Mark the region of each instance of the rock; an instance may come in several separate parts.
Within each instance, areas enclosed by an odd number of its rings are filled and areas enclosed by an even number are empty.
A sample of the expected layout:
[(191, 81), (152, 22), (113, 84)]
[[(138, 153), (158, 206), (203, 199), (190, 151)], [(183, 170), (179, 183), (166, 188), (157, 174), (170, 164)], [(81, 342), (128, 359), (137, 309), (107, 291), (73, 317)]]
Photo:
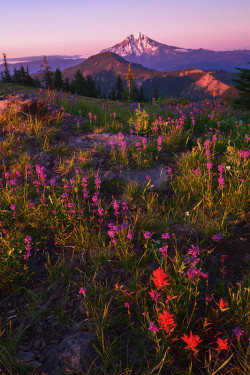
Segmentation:
[(42, 365), (42, 372), (44, 372), (48, 375), (55, 375), (64, 374), (73, 369), (77, 369), (79, 371), (87, 371), (91, 364), (93, 360), (94, 353), (91, 344), (93, 337), (89, 333), (85, 332), (77, 332), (65, 337), (63, 341), (59, 344), (50, 349), (46, 354), (45, 361)]
[(32, 361), (28, 363), (27, 366), (28, 367), (32, 369), (37, 369), (41, 367), (41, 363), (37, 361)]
[(20, 352), (26, 352), (30, 351), (31, 347), (31, 345), (21, 345), (18, 347)]
[(168, 183), (170, 179), (170, 176), (167, 170), (168, 168), (164, 166), (160, 167), (161, 166), (155, 166), (157, 167), (150, 168), (146, 170), (134, 170), (122, 171), (120, 175), (121, 178), (125, 180), (131, 181), (135, 181), (144, 188), (150, 181), (149, 187), (152, 191), (159, 190), (166, 190), (168, 186)]
[(27, 114), (35, 115), (36, 114), (45, 111), (46, 107), (44, 103), (40, 101), (35, 98), (30, 98), (24, 95), (20, 95), (18, 96), (10, 96), (2, 100), (0, 100), (0, 118), (2, 115), (2, 117), (6, 116), (9, 112), (12, 114), (20, 113)]
[(23, 351), (19, 351), (17, 354), (17, 356), (21, 362), (24, 362), (22, 363), (26, 364), (30, 362), (35, 360), (35, 354), (33, 352), (29, 351), (30, 352)]
[(75, 323), (77, 324), (72, 325), (71, 330), (73, 332), (77, 332), (81, 331), (82, 325), (81, 321), (80, 323)]

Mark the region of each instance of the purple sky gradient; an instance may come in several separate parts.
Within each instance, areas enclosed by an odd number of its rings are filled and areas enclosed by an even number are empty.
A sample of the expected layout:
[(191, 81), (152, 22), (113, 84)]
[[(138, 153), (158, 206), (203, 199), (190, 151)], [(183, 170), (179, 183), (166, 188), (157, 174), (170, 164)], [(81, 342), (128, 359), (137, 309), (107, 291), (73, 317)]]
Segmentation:
[(174, 0), (128, 0), (124, 1), (116, 0), (96, 0), (92, 1), (80, 0), (10, 0), (6, 1), (0, 0), (1, 21), (0, 26), (0, 54), (5, 52), (8, 58), (34, 55), (69, 54), (78, 54), (87, 57), (124, 40), (130, 34), (140, 32), (157, 41), (170, 45), (186, 48), (203, 48), (217, 50), (250, 49), (250, 0)]

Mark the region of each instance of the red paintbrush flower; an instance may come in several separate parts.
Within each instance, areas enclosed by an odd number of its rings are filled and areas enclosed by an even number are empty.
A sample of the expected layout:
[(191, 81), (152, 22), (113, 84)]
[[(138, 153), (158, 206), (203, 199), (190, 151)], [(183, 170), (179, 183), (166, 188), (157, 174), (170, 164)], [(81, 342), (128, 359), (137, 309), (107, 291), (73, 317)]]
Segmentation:
[(193, 336), (192, 331), (190, 331), (190, 335), (189, 338), (187, 334), (180, 338), (187, 343), (187, 347), (186, 345), (185, 349), (190, 349), (194, 351), (195, 355), (199, 352), (198, 351), (196, 348), (199, 343), (202, 342), (202, 341), (198, 335), (194, 335)]
[(164, 272), (162, 268), (157, 268), (153, 273), (153, 275), (152, 280), (157, 288), (160, 288), (164, 286), (165, 285), (169, 285), (170, 278), (168, 278), (168, 274)]
[(163, 314), (159, 314), (159, 320), (160, 325), (159, 329), (164, 329), (167, 333), (171, 330), (175, 328), (177, 324), (175, 323), (173, 318), (174, 316), (175, 315), (170, 313), (166, 310), (162, 312), (164, 313)]
[(228, 344), (227, 339), (222, 339), (218, 338), (217, 341), (218, 348), (216, 348), (216, 350), (220, 351), (224, 349), (224, 350), (228, 350)]
[(228, 303), (221, 298), (218, 304), (217, 302), (217, 304), (219, 307), (221, 311), (224, 311), (230, 308), (228, 308)]

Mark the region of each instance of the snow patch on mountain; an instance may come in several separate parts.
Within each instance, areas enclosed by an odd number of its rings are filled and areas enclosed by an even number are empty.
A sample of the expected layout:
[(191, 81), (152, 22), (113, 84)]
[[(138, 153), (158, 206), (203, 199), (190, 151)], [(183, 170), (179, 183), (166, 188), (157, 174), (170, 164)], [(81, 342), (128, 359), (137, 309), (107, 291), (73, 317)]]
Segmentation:
[(183, 52), (188, 52), (188, 50), (183, 49), (176, 47), (168, 46), (164, 44), (156, 42), (140, 32), (135, 34), (131, 34), (122, 42), (110, 48), (100, 51), (105, 52), (109, 51), (117, 54), (123, 57), (130, 55), (140, 56), (144, 55), (151, 56), (159, 55), (162, 52), (177, 51), (181, 50)]

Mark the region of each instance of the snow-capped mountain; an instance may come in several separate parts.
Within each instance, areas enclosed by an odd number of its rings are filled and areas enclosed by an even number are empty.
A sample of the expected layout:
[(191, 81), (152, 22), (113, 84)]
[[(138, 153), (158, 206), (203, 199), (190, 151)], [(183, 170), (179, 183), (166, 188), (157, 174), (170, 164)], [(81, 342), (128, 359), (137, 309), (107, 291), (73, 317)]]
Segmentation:
[(215, 69), (223, 69), (233, 71), (235, 71), (235, 67), (243, 67), (247, 68), (247, 62), (250, 61), (250, 50), (220, 51), (215, 51), (203, 49), (193, 49), (170, 46), (156, 41), (149, 38), (141, 32), (129, 35), (124, 41), (101, 51), (102, 52), (112, 52), (132, 62), (139, 63), (149, 68), (158, 70), (167, 71), (178, 69), (194, 68), (206, 70)]
[(102, 51), (103, 52), (109, 51), (117, 54), (123, 57), (132, 56), (130, 55), (137, 56), (141, 56), (145, 55), (149, 57), (150, 56), (158, 56), (164, 53), (186, 52), (189, 51), (178, 47), (170, 46), (157, 42), (149, 38), (145, 35), (140, 32), (135, 35), (131, 34), (122, 42), (112, 47)]

